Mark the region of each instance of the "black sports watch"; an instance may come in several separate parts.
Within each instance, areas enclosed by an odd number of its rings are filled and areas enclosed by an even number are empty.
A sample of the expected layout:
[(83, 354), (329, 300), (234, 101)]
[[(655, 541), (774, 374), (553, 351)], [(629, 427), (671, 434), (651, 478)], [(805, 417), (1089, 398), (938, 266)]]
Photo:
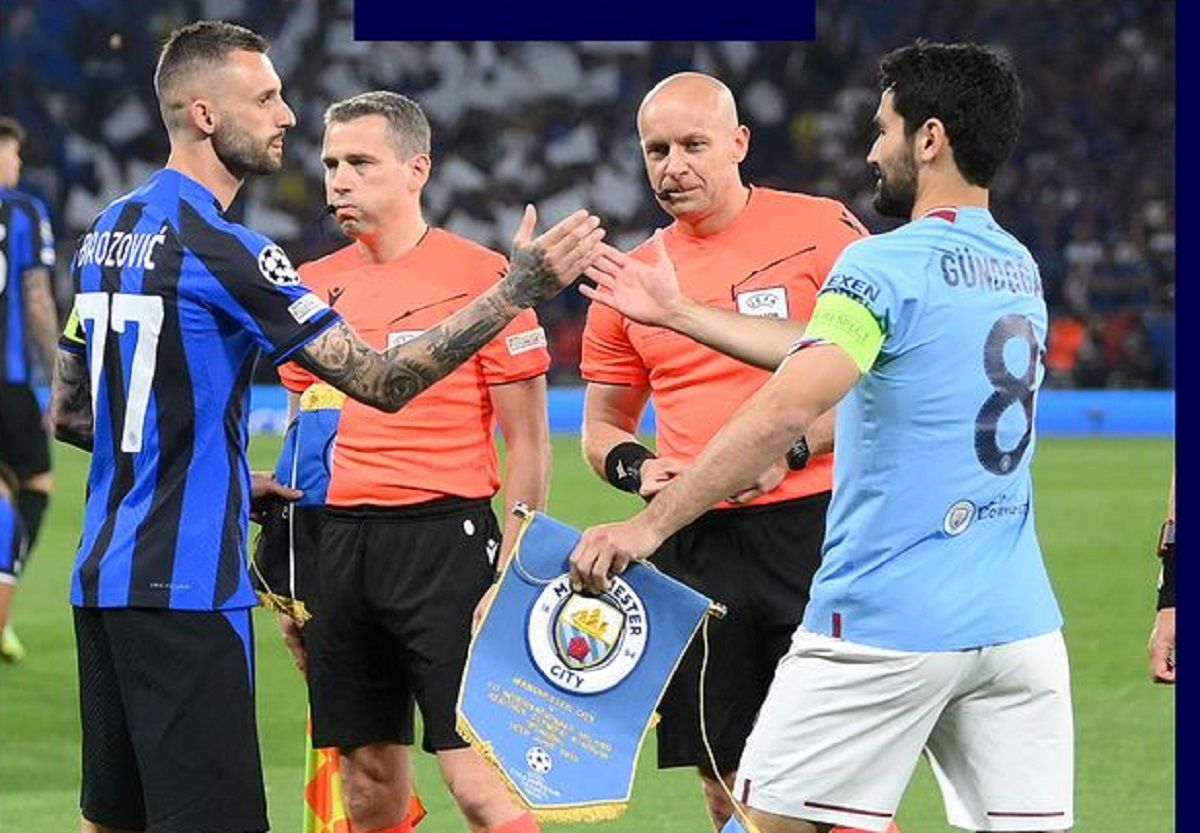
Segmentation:
[(801, 470), (805, 468), (810, 458), (811, 454), (806, 438), (803, 436), (796, 440), (786, 454), (785, 459), (789, 469), (795, 471)]

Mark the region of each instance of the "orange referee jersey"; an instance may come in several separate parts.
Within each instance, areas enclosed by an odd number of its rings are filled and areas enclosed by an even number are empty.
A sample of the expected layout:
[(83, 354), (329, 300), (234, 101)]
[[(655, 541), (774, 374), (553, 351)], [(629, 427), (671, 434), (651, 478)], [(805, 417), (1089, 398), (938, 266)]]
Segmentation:
[[(445, 496), (484, 498), (494, 496), (500, 484), (489, 386), (533, 378), (546, 372), (550, 362), (545, 335), (533, 310), (525, 310), (470, 360), (423, 392), (397, 413), (388, 414), (347, 398), (344, 404), (336, 439), (327, 504), (340, 506), (367, 505), (390, 506), (413, 504)], [(370, 262), (352, 245), (300, 267), (302, 282), (335, 308), (364, 341), (379, 350), (413, 338), (463, 307), (493, 284), (508, 266), (504, 256), (441, 229), (432, 228), (414, 248), (395, 261), (383, 265)], [(279, 367), (284, 386), (298, 394), (317, 379), (293, 362)]]
[[(690, 236), (674, 223), (664, 233), (664, 242), (685, 294), (705, 304), (753, 315), (807, 320), (814, 308), (816, 294), (845, 245), (868, 234), (859, 221), (839, 201), (755, 187), (744, 210), (725, 229), (706, 237)], [(581, 370), (586, 382), (651, 387), (656, 414), (658, 454), (691, 462), (739, 406), (770, 378), (770, 373), (732, 359), (670, 330), (643, 326), (596, 302), (590, 306), (584, 333)], [(778, 488), (751, 503), (768, 504), (826, 491), (832, 488), (832, 454), (814, 456), (804, 470), (790, 473)], [(643, 244), (631, 254), (648, 258)], [(717, 508), (733, 506), (723, 501)]]

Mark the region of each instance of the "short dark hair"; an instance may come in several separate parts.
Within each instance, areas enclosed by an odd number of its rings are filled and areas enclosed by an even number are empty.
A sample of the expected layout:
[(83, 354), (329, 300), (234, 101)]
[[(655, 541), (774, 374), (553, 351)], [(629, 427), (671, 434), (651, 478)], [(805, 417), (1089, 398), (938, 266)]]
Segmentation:
[(23, 145), (26, 137), (26, 133), (23, 127), (16, 119), (6, 116), (0, 116), (0, 141), (11, 139), (15, 140), (18, 145)]
[(269, 45), (265, 38), (249, 29), (229, 22), (204, 20), (173, 30), (161, 49), (154, 77), (154, 86), (164, 121), (171, 130), (174, 112), (183, 108), (185, 103), (175, 98), (180, 82), (188, 78), (197, 70), (213, 68), (220, 65), (232, 51), (241, 50), (266, 54)]
[(893, 107), (904, 121), (906, 135), (911, 135), (930, 118), (938, 118), (944, 125), (957, 167), (967, 182), (987, 188), (1017, 142), (1022, 115), (1022, 98), (1017, 76), (1008, 57), (995, 49), (971, 43), (942, 44), (919, 40), (886, 54), (880, 63), (881, 89), (893, 91)]
[(340, 123), (371, 115), (384, 116), (402, 158), (419, 153), (429, 154), (431, 145), (431, 129), (425, 114), (417, 102), (403, 95), (389, 91), (370, 91), (336, 102), (328, 107), (324, 115), (324, 122), (327, 128), (331, 123)]

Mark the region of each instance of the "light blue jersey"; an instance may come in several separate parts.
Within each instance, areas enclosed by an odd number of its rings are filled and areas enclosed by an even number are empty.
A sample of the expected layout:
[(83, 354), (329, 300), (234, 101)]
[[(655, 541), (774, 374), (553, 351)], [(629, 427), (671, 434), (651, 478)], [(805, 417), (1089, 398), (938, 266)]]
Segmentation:
[(838, 408), (834, 484), (822, 564), (816, 575), (803, 624), (809, 630), (873, 646), (906, 651), (951, 651), (1004, 643), (1055, 631), (1063, 623), (1044, 566), (1035, 532), (1030, 467), (1034, 449), (1034, 404), (1043, 375), (1047, 315), (1038, 270), (1029, 252), (982, 208), (939, 209), (892, 232), (850, 244), (836, 262), (821, 294), (838, 293), (867, 308), (883, 332), (882, 347), (870, 368)]

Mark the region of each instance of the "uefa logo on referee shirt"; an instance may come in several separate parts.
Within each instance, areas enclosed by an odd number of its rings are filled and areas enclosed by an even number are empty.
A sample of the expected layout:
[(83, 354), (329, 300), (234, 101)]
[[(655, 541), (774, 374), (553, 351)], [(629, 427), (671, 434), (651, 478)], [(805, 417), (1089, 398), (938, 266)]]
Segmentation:
[(535, 602), (528, 621), (527, 643), (535, 665), (552, 685), (565, 691), (582, 694), (600, 693), (615, 687), (633, 671), (643, 654), (646, 645), (648, 624), (642, 600), (622, 577), (614, 577), (611, 589), (600, 596), (577, 594), (571, 588), (568, 574), (563, 574), (545, 587)]

